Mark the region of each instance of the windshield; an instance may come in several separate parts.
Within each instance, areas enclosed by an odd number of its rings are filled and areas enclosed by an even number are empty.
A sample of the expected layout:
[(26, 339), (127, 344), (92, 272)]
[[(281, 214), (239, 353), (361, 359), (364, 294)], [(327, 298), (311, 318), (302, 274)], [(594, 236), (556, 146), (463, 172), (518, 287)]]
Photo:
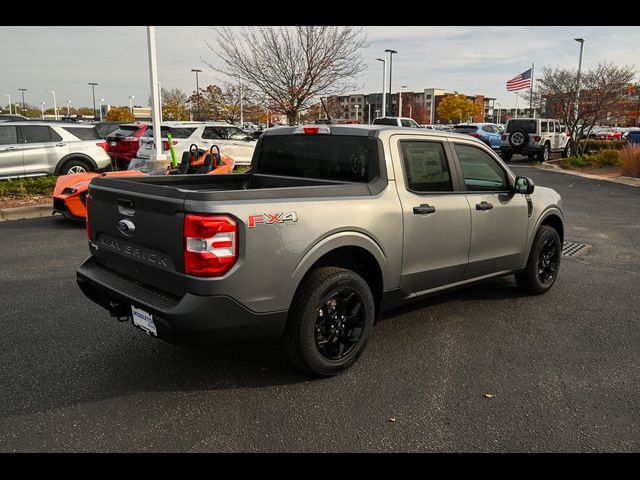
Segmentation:
[(466, 134), (474, 132), (477, 130), (477, 126), (461, 125), (455, 125), (452, 131), (455, 133), (464, 133)]
[(529, 134), (535, 134), (537, 129), (536, 128), (536, 120), (526, 119), (514, 119), (508, 121), (507, 127), (506, 129), (507, 133), (512, 133), (517, 130), (523, 130)]

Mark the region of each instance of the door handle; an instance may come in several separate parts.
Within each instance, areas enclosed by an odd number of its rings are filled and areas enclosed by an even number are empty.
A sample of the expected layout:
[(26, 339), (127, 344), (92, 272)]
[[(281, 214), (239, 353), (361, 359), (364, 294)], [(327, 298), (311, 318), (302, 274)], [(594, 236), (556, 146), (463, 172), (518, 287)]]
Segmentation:
[(67, 145), (63, 143), (58, 143), (57, 145), (56, 143), (56, 147), (63, 147)]
[(483, 202), (476, 204), (476, 210), (484, 211), (485, 210), (489, 210), (493, 208), (493, 205), (490, 203), (485, 201), (481, 201)]
[(413, 213), (416, 214), (428, 214), (436, 212), (436, 208), (427, 204), (421, 204), (421, 205), (417, 207), (413, 207)]

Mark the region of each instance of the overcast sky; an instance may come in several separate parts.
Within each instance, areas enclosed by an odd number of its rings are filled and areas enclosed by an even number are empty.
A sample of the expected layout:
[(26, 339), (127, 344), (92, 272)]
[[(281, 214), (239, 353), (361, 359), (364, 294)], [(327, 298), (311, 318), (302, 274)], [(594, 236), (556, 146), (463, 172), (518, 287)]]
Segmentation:
[[(537, 69), (544, 66), (577, 68), (580, 45), (572, 39), (579, 37), (586, 38), (582, 69), (587, 69), (604, 60), (618, 64), (637, 64), (640, 29), (633, 27), (364, 27), (369, 46), (362, 53), (369, 67), (362, 75), (360, 93), (381, 92), (382, 64), (374, 59), (389, 56), (383, 52), (389, 48), (399, 51), (393, 58), (393, 91), (406, 84), (409, 92), (435, 87), (494, 97), (505, 107), (514, 107), (515, 95), (506, 91), (505, 84), (507, 80), (528, 69), (533, 61)], [(128, 95), (135, 95), (134, 104), (146, 105), (149, 91), (146, 27), (95, 27), (13, 26), (0, 28), (0, 45), (4, 45), (1, 57), (0, 102), (6, 106), (8, 93), (14, 103), (21, 102), (20, 88), (27, 88), (26, 101), (36, 106), (45, 100), (47, 109), (53, 105), (52, 96), (47, 90), (55, 90), (59, 109), (69, 98), (74, 106), (92, 106), (91, 82), (97, 82), (96, 98), (105, 97), (105, 103), (128, 105)], [(217, 63), (215, 55), (205, 44), (205, 39), (214, 44), (214, 32), (208, 27), (180, 27), (160, 26), (156, 27), (159, 79), (163, 87), (177, 87), (189, 93), (195, 89), (195, 78), (192, 67), (204, 70), (199, 74), (201, 87), (223, 79), (203, 62)]]

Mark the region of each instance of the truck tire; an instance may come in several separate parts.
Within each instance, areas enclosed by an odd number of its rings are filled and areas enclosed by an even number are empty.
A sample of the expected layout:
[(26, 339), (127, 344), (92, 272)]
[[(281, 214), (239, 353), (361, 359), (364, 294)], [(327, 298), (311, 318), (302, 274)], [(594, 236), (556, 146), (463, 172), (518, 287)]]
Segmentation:
[(320, 377), (334, 376), (353, 364), (364, 349), (374, 324), (375, 308), (373, 296), (369, 287), (362, 277), (350, 270), (336, 267), (321, 267), (309, 273), (305, 278), (297, 291), (289, 311), (288, 321), (283, 337), (284, 344), (290, 359), (295, 366), (309, 374)]
[(515, 275), (518, 286), (521, 290), (529, 294), (539, 294), (544, 293), (552, 287), (557, 277), (561, 263), (562, 245), (558, 232), (554, 228), (544, 225), (537, 232), (532, 245), (526, 268), (523, 272)]
[(573, 153), (572, 144), (572, 140), (569, 140), (565, 148), (562, 152), (561, 154), (562, 158), (566, 158), (570, 157)]

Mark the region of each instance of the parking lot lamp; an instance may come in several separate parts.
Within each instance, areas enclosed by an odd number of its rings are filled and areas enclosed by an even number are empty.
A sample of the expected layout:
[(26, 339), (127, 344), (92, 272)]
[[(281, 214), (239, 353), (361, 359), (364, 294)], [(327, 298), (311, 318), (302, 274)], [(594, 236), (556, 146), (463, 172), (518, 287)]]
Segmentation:
[(25, 95), (25, 93), (24, 92), (28, 90), (25, 88), (20, 88), (17, 90), (21, 91), (22, 95), (22, 106), (23, 114), (26, 110)]
[(392, 58), (393, 54), (397, 54), (398, 52), (394, 50), (390, 49), (387, 49), (384, 51), (389, 53), (389, 116), (393, 116), (394, 114), (392, 99)]
[(582, 38), (575, 38), (574, 40), (580, 43), (579, 63), (578, 66), (576, 82), (576, 91), (575, 114), (575, 121), (577, 122), (578, 117), (579, 99), (580, 91), (580, 87), (581, 69), (583, 57), (583, 49), (585, 40)]
[(58, 116), (56, 99), (56, 95), (54, 90), (47, 91), (52, 94), (53, 98), (54, 108), (54, 116), (55, 120), (58, 120)]
[(133, 116), (133, 108), (132, 101), (135, 97), (135, 95), (132, 95), (128, 97), (129, 99), (129, 106), (130, 112)]
[(70, 113), (71, 101), (69, 98), (66, 103), (67, 103), (67, 116), (70, 117)]
[(102, 108), (103, 103), (105, 99), (104, 98), (100, 98), (100, 107), (99, 114), (100, 122), (102, 122), (103, 121)]
[(357, 121), (359, 122), (359, 109), (360, 105), (359, 104), (355, 104), (354, 106), (355, 110), (355, 116)]
[(192, 72), (195, 72), (196, 82), (196, 88), (197, 104), (197, 108), (198, 120), (200, 120), (200, 99), (199, 88), (198, 73), (200, 73), (203, 71), (200, 69), (191, 69)]
[(12, 107), (10, 94), (6, 94), (7, 98), (8, 96), (9, 113), (10, 114), (14, 113), (12, 111)]
[[(495, 123), (500, 124), (500, 120), (501, 110), (502, 109), (498, 108), (497, 121), (497, 122)], [(495, 106), (501, 107), (501, 103), (497, 103), (496, 101)]]
[[(386, 88), (386, 59), (379, 58), (375, 59), (383, 63), (383, 74), (382, 95), (382, 117), (386, 117), (386, 92), (385, 94)], [(378, 112), (378, 110), (375, 111)], [(375, 115), (378, 116), (378, 114)]]
[(96, 103), (95, 90), (95, 86), (99, 84), (94, 82), (89, 82), (88, 85), (89, 85), (92, 87), (93, 99), (94, 121), (97, 116), (96, 113)]
[(404, 85), (400, 87), (398, 95), (399, 95), (399, 105), (398, 116), (402, 117), (403, 116), (402, 101), (402, 90), (408, 88), (406, 87), (408, 86)]
[(147, 26), (148, 57), (149, 61), (149, 73), (152, 109), (152, 123), (154, 134), (155, 153), (150, 160), (164, 160), (165, 156), (162, 153), (161, 111), (161, 89), (160, 82), (158, 82), (157, 71), (156, 42), (154, 26)]

